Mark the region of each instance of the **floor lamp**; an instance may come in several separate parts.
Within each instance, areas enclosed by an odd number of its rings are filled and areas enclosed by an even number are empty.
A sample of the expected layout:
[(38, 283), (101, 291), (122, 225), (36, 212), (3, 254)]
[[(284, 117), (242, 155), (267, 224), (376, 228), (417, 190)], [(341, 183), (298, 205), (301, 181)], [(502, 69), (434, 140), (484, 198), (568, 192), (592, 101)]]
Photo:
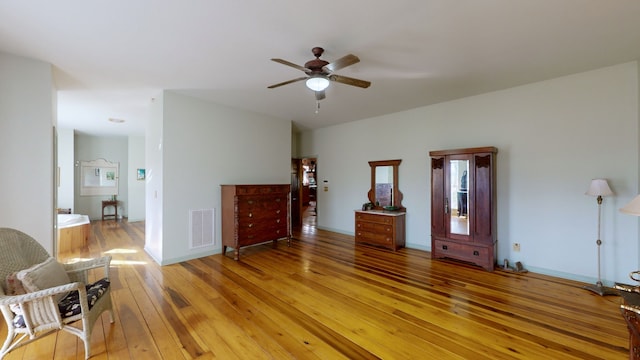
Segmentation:
[(640, 195), (638, 195), (630, 202), (622, 208), (620, 208), (620, 212), (627, 214), (636, 216), (640, 216)]
[[(640, 195), (638, 195), (626, 205), (620, 209), (620, 213), (627, 214), (636, 216), (640, 216)], [(616, 288), (629, 292), (640, 293), (640, 287), (636, 286), (631, 286), (631, 287), (621, 284), (616, 284)], [(640, 282), (640, 270), (632, 271), (629, 275), (631, 280)], [(640, 314), (640, 307), (636, 307), (634, 311)]]
[(601, 280), (601, 262), (600, 249), (602, 242), (600, 237), (601, 211), (601, 207), (603, 196), (609, 196), (613, 194), (606, 180), (607, 179), (593, 179), (585, 195), (596, 196), (598, 205), (597, 242), (596, 240), (597, 247), (598, 275), (596, 285), (588, 285), (583, 288), (595, 292), (601, 296), (608, 295), (620, 295), (617, 291), (611, 288), (604, 286)]
[[(618, 210), (621, 212), (627, 214), (636, 216), (640, 216), (640, 194), (627, 204), (623, 207)], [(634, 271), (629, 274), (631, 279), (635, 281), (640, 282), (640, 278), (637, 277), (640, 275), (640, 271)], [(638, 287), (634, 287), (632, 291), (640, 292), (638, 291)], [(623, 287), (626, 291), (630, 291), (628, 289)]]

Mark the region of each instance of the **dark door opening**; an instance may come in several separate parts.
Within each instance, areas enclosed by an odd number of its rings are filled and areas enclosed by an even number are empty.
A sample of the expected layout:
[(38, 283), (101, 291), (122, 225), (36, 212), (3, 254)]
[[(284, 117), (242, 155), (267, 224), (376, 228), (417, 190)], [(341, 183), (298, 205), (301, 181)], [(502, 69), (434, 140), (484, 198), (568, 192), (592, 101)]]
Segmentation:
[(315, 230), (316, 226), (317, 212), (317, 166), (315, 158), (303, 158), (301, 159), (292, 159), (291, 172), (291, 192), (292, 206), (291, 210), (292, 226), (298, 228), (303, 227), (303, 231)]

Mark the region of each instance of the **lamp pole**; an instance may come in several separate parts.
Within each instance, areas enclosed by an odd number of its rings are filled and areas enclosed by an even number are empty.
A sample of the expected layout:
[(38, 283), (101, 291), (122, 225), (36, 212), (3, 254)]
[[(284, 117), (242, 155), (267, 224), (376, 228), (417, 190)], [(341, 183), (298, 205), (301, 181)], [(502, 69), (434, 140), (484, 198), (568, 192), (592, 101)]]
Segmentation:
[(596, 286), (601, 287), (603, 286), (601, 279), (601, 246), (602, 242), (600, 237), (601, 231), (601, 205), (603, 199), (601, 195), (598, 195), (597, 199), (598, 207), (598, 214), (597, 231), (598, 235), (596, 243), (597, 245), (597, 256), (598, 272), (598, 276)]
[(596, 285), (591, 284), (584, 287), (584, 288), (593, 292), (601, 296), (610, 295), (620, 295), (617, 291), (611, 288), (604, 286), (601, 280), (601, 246), (602, 242), (600, 237), (601, 231), (601, 207), (603, 199), (602, 194), (608, 195), (613, 194), (604, 180), (604, 186), (601, 179), (597, 179), (600, 187), (601, 186), (607, 187), (604, 189), (601, 188), (593, 189), (596, 180), (592, 180), (592, 187), (587, 192), (588, 195), (597, 195), (598, 212), (597, 233), (597, 238), (596, 242), (597, 246), (597, 255), (598, 275)]

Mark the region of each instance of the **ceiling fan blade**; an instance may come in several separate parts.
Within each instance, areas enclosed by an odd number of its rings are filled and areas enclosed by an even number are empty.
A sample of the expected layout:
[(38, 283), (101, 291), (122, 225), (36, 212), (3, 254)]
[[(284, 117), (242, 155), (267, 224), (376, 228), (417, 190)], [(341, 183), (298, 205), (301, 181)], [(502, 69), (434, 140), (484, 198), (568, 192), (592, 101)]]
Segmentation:
[(316, 100), (318, 101), (326, 98), (325, 92), (324, 90), (322, 91), (317, 91), (315, 92)]
[(338, 70), (354, 64), (359, 62), (360, 60), (358, 57), (352, 54), (349, 54), (339, 59), (324, 66), (323, 69), (328, 72), (334, 72)]
[(290, 62), (282, 59), (277, 58), (273, 58), (270, 60), (295, 68), (304, 72), (310, 72), (311, 70), (304, 67)]
[(307, 79), (307, 77), (302, 77), (298, 78), (290, 80), (276, 84), (267, 87), (270, 89), (278, 87), (289, 84), (295, 82)]
[(330, 80), (334, 81), (348, 85), (355, 86), (363, 88), (368, 88), (371, 84), (371, 82), (363, 80), (348, 77), (337, 75), (330, 75), (329, 78)]

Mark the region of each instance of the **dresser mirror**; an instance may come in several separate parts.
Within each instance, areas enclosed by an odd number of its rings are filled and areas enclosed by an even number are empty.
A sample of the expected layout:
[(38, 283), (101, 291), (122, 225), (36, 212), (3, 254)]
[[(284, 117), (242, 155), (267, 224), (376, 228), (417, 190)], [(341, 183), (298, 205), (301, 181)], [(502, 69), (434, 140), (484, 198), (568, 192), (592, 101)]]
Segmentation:
[(469, 193), (468, 195), (469, 171), (469, 160), (458, 160), (454, 159), (449, 161), (449, 168), (450, 194), (449, 199), (452, 199), (450, 206), (451, 210), (450, 223), (450, 232), (456, 234), (469, 235), (468, 207)]
[(384, 161), (370, 161), (369, 163), (371, 170), (371, 187), (368, 193), (369, 202), (373, 204), (374, 209), (392, 209), (405, 211), (402, 205), (402, 194), (399, 190), (398, 168), (402, 160), (386, 160)]

